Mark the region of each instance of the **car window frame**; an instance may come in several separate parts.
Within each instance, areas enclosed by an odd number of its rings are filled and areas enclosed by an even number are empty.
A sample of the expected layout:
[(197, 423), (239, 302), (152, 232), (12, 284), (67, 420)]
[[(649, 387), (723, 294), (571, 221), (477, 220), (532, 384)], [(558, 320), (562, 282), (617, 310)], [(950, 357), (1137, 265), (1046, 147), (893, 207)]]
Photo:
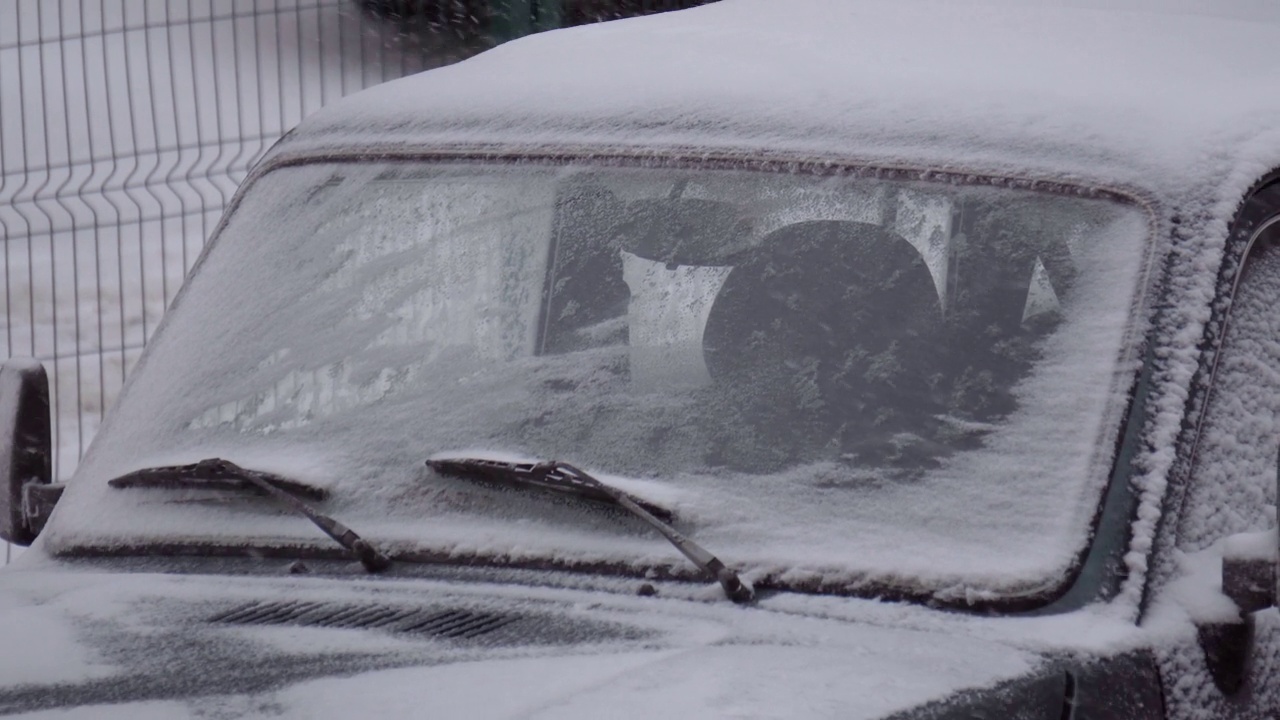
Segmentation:
[[(500, 163), (590, 167), (681, 168), (798, 173), (819, 177), (880, 179), (890, 181), (938, 183), (997, 188), (1111, 201), (1139, 210), (1147, 219), (1146, 255), (1136, 287), (1135, 304), (1149, 308), (1158, 295), (1156, 242), (1159, 236), (1158, 205), (1151, 195), (1137, 188), (1054, 178), (996, 174), (988, 172), (872, 163), (853, 158), (800, 156), (781, 153), (691, 152), (687, 149), (602, 151), (596, 148), (483, 149), (446, 147), (429, 149), (353, 148), (317, 153), (276, 153), (255, 167), (241, 184), (190, 271), (197, 272), (245, 197), (260, 178), (278, 169), (310, 164), (379, 162)], [(1038, 614), (1065, 612), (1112, 595), (1124, 579), (1118, 568), (1094, 560), (1100, 535), (1110, 539), (1100, 551), (1108, 555), (1129, 539), (1119, 531), (1127, 528), (1139, 498), (1128, 482), (1130, 454), (1116, 452), (1089, 533), (1090, 538), (1061, 582), (1049, 588), (1018, 595), (987, 598), (939, 599), (933, 592), (875, 585), (852, 587), (787, 586), (788, 591), (839, 596), (870, 597), (975, 613)], [(199, 551), (217, 557), (256, 554), (264, 556), (338, 558), (341, 552), (286, 543), (277, 548), (201, 543)], [(194, 549), (180, 543), (122, 544), (113, 549), (87, 546), (65, 548), (60, 554), (71, 556), (132, 556), (160, 554), (190, 554)], [(1136, 419), (1141, 417), (1141, 404), (1135, 402), (1143, 383), (1141, 369), (1123, 381), (1124, 405), (1114, 429), (1116, 447), (1125, 447)], [(626, 568), (594, 564), (589, 567), (563, 567), (556, 562), (536, 561), (528, 563), (498, 563), (493, 567), (540, 570), (568, 570), (629, 577)], [(1137, 334), (1124, 345), (1140, 361), (1150, 346), (1149, 337)], [(459, 562), (458, 557), (424, 554), (411, 560), (431, 564)], [(676, 570), (660, 579), (693, 580), (692, 574)], [(483, 557), (461, 559), (464, 564), (485, 564)], [(136, 370), (145, 368), (145, 352)], [(164, 331), (164, 320), (156, 334)]]

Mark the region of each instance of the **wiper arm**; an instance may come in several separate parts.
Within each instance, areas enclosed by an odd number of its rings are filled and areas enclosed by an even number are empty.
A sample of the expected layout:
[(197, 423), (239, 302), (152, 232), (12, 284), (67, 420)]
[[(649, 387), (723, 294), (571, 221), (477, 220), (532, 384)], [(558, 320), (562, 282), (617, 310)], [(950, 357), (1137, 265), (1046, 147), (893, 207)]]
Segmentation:
[(246, 469), (221, 458), (209, 458), (193, 464), (147, 468), (122, 475), (107, 482), (109, 486), (115, 488), (145, 487), (156, 488), (235, 490), (255, 489), (260, 490), (309, 520), (329, 536), (354, 554), (368, 572), (379, 572), (390, 566), (390, 559), (344, 524), (317, 511), (298, 497), (300, 495), (318, 501), (325, 500), (329, 494), (325, 490), (270, 473)]
[(603, 483), (587, 473), (567, 463), (556, 461), (533, 463), (502, 462), (478, 458), (429, 459), (426, 464), (437, 472), (459, 477), (530, 485), (552, 490), (588, 495), (583, 488), (593, 491), (590, 495), (603, 496), (641, 518), (660, 533), (694, 564), (720, 583), (727, 597), (735, 603), (749, 602), (754, 596), (754, 591), (740, 579), (738, 575), (715, 556), (659, 518), (639, 501), (622, 491)]

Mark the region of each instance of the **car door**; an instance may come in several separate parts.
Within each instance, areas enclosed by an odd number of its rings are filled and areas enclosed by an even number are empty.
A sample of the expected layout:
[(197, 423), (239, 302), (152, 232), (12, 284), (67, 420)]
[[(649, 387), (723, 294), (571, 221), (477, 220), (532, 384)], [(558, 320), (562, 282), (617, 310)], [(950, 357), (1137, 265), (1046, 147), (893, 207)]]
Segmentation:
[[(1171, 555), (1179, 578), (1164, 589), (1165, 599), (1180, 605), (1198, 624), (1198, 635), (1164, 659), (1165, 688), (1170, 717), (1273, 718), (1280, 710), (1280, 615), (1274, 606), (1227, 621), (1205, 619), (1227, 602), (1218, 591), (1222, 553), (1236, 538), (1259, 539), (1276, 524), (1277, 462), (1280, 452), (1280, 177), (1276, 173), (1245, 198), (1231, 226), (1227, 244), (1228, 262), (1221, 276), (1222, 301), (1210, 330), (1222, 338), (1218, 350), (1205, 369), (1209, 384), (1203, 405), (1191, 411), (1197, 423), (1183, 492), (1171, 508), (1176, 550)], [(1274, 574), (1270, 602), (1274, 605)]]

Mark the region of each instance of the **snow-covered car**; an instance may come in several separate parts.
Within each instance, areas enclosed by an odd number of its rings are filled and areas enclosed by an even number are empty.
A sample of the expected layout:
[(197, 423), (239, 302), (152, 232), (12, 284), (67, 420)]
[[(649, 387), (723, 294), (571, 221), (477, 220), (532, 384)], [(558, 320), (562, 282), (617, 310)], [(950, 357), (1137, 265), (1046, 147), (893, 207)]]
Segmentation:
[(1258, 3), (1096, 9), (1027, 3), (902, 0), (731, 0), (693, 10), (532, 36), (451, 66), (361, 92), (307, 119), (264, 158), (243, 185), (73, 478), (50, 483), (47, 393), (38, 364), (11, 360), (3, 370), (3, 536), (33, 546), (0, 575), (0, 711), (52, 717), (749, 717), (1117, 719), (1274, 717), (1280, 705), (1275, 516), (1280, 407), (1280, 323), (1272, 309), (1280, 282), (1280, 12)]

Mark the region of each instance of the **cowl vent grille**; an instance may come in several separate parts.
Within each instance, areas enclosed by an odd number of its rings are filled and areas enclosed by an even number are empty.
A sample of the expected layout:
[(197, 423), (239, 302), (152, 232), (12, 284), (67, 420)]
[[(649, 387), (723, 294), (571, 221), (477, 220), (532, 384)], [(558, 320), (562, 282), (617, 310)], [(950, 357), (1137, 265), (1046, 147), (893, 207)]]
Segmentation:
[(291, 625), (351, 629), (374, 629), (388, 632), (418, 634), (453, 640), (470, 640), (493, 632), (518, 620), (520, 616), (457, 608), (430, 608), (381, 605), (354, 605), (320, 602), (285, 601), (249, 603), (211, 616), (208, 622), (244, 625)]

